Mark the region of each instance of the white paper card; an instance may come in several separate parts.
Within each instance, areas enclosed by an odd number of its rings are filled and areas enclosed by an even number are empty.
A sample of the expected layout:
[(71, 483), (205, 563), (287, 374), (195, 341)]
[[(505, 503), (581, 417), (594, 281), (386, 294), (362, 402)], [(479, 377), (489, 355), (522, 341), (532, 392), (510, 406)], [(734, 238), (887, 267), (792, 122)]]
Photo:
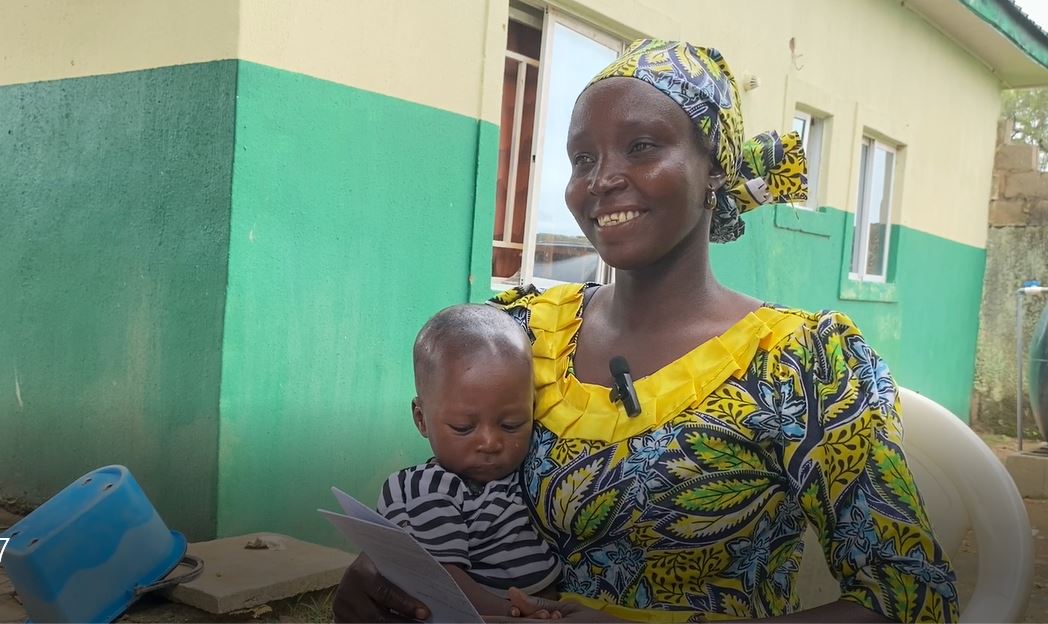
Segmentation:
[(442, 564), (438, 562), (410, 535), (349, 495), (332, 488), (347, 515), (321, 510), (317, 510), (354, 545), (369, 556), (382, 575), (409, 594), (426, 604), (430, 609), (431, 617), (428, 621), (436, 623), (455, 622), (482, 624), (483, 620)]

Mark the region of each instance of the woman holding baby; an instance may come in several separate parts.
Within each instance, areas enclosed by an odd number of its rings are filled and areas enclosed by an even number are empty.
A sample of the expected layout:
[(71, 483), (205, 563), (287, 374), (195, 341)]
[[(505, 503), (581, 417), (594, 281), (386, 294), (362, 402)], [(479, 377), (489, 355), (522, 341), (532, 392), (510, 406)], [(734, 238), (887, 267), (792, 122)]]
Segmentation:
[[(727, 289), (716, 281), (709, 260), (709, 243), (736, 240), (745, 230), (740, 214), (764, 203), (804, 199), (804, 163), (796, 135), (764, 134), (745, 142), (738, 93), (727, 63), (717, 51), (676, 42), (640, 40), (591, 81), (574, 106), (568, 138), (569, 180), (565, 203), (602, 259), (617, 270), (613, 285), (566, 284), (541, 292), (523, 288), (502, 294), (496, 302), (524, 326), (532, 340), (535, 405), (531, 445), (519, 474), (524, 501), (537, 531), (551, 547), (562, 568), (559, 602), (514, 597), (514, 612), (527, 617), (541, 607), (577, 621), (689, 621), (731, 619), (786, 621), (956, 621), (958, 608), (952, 569), (934, 535), (902, 453), (896, 387), (884, 364), (848, 317), (835, 312), (812, 313), (775, 306)], [(387, 583), (363, 556), (346, 573), (335, 601), (335, 618), (346, 621), (405, 620), (427, 615), (423, 605)], [(842, 584), (840, 601), (799, 612), (795, 584), (805, 527), (813, 526), (830, 569)], [(608, 394), (614, 381), (607, 362), (619, 355), (629, 362), (641, 411), (632, 416)]]

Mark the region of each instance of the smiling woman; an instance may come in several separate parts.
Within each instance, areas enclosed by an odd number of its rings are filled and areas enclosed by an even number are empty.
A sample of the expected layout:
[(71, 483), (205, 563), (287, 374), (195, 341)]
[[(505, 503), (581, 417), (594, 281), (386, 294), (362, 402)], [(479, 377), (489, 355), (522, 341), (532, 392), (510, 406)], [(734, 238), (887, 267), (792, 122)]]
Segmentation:
[[(709, 263), (709, 242), (730, 242), (745, 233), (740, 214), (767, 202), (805, 198), (804, 160), (797, 136), (767, 133), (744, 143), (738, 93), (728, 65), (717, 51), (675, 42), (644, 40), (635, 43), (587, 86), (575, 105), (567, 137), (571, 174), (564, 193), (569, 210), (604, 262), (617, 270), (613, 285), (567, 284), (542, 292), (527, 286), (503, 293), (494, 301), (526, 329), (533, 345), (534, 433), (518, 479), (530, 517), (563, 566), (559, 602), (513, 597), (517, 614), (557, 610), (569, 621), (689, 621), (754, 618), (782, 621), (956, 621), (957, 600), (952, 569), (934, 536), (902, 453), (896, 387), (886, 367), (848, 317), (836, 312), (810, 313), (762, 302), (727, 289), (716, 281)], [(424, 607), (385, 583), (363, 559), (347, 571), (336, 601), (336, 616), (345, 619), (382, 619)], [(842, 590), (840, 601), (798, 614), (796, 580), (805, 528), (812, 525)], [(613, 381), (608, 362), (629, 360), (641, 412), (628, 413), (608, 392)]]

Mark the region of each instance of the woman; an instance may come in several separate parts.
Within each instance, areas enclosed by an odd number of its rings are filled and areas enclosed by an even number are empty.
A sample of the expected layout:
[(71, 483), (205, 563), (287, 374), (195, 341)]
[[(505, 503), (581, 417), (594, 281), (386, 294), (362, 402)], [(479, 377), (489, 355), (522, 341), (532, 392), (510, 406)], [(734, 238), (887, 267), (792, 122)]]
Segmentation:
[[(934, 536), (901, 451), (896, 388), (886, 368), (849, 319), (838, 313), (813, 314), (768, 305), (719, 285), (709, 268), (708, 242), (733, 240), (744, 232), (738, 214), (764, 202), (803, 199), (803, 159), (794, 136), (765, 135), (744, 145), (738, 94), (728, 67), (718, 52), (681, 43), (646, 40), (636, 42), (586, 88), (575, 105), (567, 142), (572, 174), (565, 193), (567, 205), (602, 258), (616, 269), (616, 283), (606, 286), (564, 285), (541, 293), (517, 288), (498, 299), (533, 335), (536, 392), (536, 432), (521, 476), (531, 514), (564, 565), (561, 603), (517, 602), (523, 615), (540, 606), (579, 620), (677, 621), (752, 618), (807, 621), (957, 620), (957, 603), (952, 570)], [(346, 573), (335, 604), (337, 618), (382, 619), (394, 612), (419, 615), (421, 605), (387, 584), (364, 557)], [(794, 585), (806, 524), (815, 527), (828, 563), (842, 585), (841, 601), (789, 616), (798, 607)], [(641, 412), (633, 417), (609, 397), (609, 359), (623, 355), (631, 365)]]

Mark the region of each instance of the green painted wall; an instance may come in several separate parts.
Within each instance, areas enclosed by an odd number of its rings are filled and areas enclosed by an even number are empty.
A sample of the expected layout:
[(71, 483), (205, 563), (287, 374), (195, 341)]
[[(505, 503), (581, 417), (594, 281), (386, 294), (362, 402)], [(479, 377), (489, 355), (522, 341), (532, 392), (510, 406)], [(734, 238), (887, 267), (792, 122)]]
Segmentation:
[(468, 299), (479, 148), (486, 157), (497, 153), (497, 134), (477, 120), (243, 61), (239, 64), (236, 148), (222, 383), (218, 528), (225, 535), (260, 529), (281, 531), (324, 543), (343, 543), (314, 509), (335, 506), (328, 487), (335, 485), (372, 503), (388, 473), (427, 457), (428, 446), (411, 425), (409, 402), (414, 393), (409, 353), (417, 329), (436, 309)]
[(199, 539), (213, 534), (216, 511), (218, 404), (231, 183), (236, 62), (226, 61), (87, 78), (0, 87), (0, 368), (0, 495), (38, 504), (90, 469), (113, 463), (127, 464), (170, 526)]
[(768, 206), (747, 215), (747, 234), (734, 244), (713, 246), (712, 261), (717, 277), (731, 287), (771, 302), (813, 310), (836, 309), (850, 315), (891, 368), (899, 383), (929, 396), (967, 421), (969, 413), (985, 251), (904, 227), (893, 226), (893, 285), (869, 288), (861, 293), (840, 278), (850, 256), (853, 214), (826, 207), (822, 213), (806, 213), (784, 206)]

